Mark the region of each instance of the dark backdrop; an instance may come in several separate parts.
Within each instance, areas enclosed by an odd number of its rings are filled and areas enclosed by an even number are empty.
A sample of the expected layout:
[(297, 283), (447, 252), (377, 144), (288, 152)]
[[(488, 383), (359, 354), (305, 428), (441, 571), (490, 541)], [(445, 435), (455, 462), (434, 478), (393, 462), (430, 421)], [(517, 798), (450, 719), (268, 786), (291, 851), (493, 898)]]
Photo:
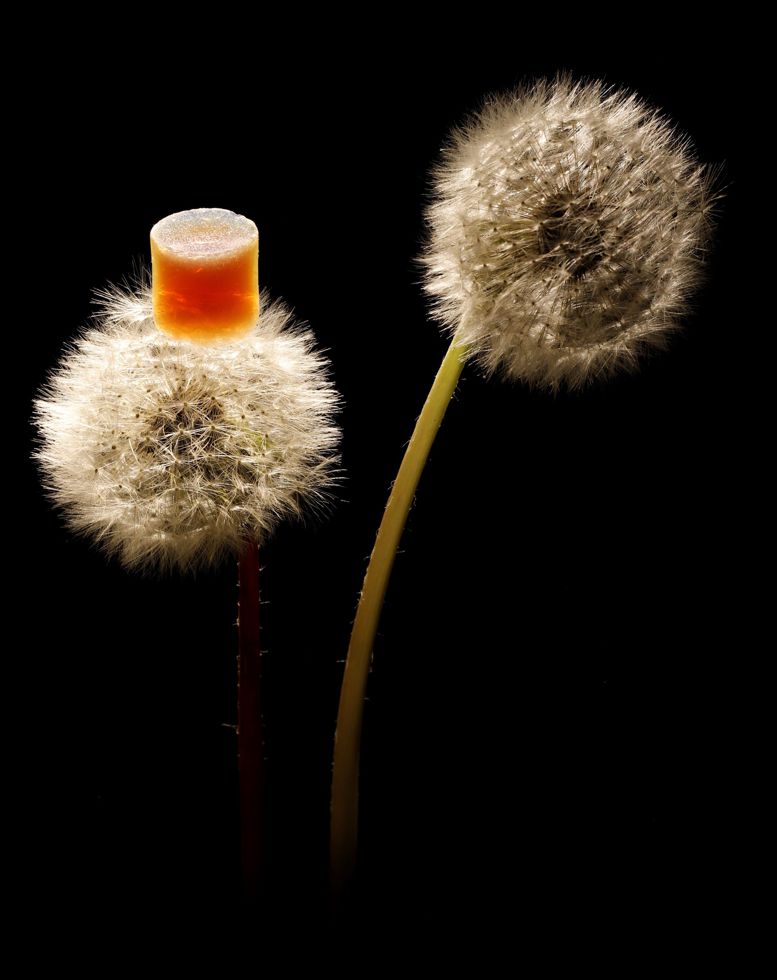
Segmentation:
[[(148, 39), (152, 26), (125, 25), (129, 57), (112, 53), (107, 34), (30, 56), (46, 79), (45, 95), (30, 102), (22, 161), (44, 165), (33, 183), (40, 264), (25, 294), (28, 354), (22, 416), (65, 342), (90, 315), (90, 290), (121, 278), (148, 255), (148, 229), (165, 214), (192, 207), (221, 206), (249, 215), (260, 227), (260, 282), (309, 321), (331, 357), (344, 402), (344, 492), (329, 518), (307, 527), (283, 526), (263, 552), (263, 625), (272, 913), (304, 932), (324, 916), (329, 773), (339, 680), (356, 596), (389, 485), (445, 345), (427, 316), (417, 265), (428, 170), (448, 130), (492, 92), (561, 68), (634, 88), (691, 134), (702, 160), (725, 164), (726, 193), (706, 286), (669, 350), (645, 360), (639, 372), (576, 395), (548, 395), (466, 373), (424, 475), (392, 581), (370, 677), (363, 755), (361, 908), (364, 923), (402, 933), (441, 927), (450, 938), (498, 933), (520, 942), (542, 925), (567, 938), (579, 923), (602, 946), (625, 926), (649, 945), (661, 937), (724, 934), (738, 858), (730, 817), (740, 786), (741, 636), (730, 633), (730, 591), (736, 577), (732, 499), (739, 477), (735, 384), (738, 353), (724, 338), (735, 321), (734, 276), (740, 185), (732, 119), (738, 84), (720, 73), (725, 30), (664, 38), (653, 26), (581, 27), (547, 11), (554, 30), (518, 15), (473, 22), (420, 39), (400, 24), (364, 27), (346, 16), (307, 22), (304, 39), (289, 25), (244, 40), (237, 24), (190, 24), (175, 38)], [(143, 578), (126, 572), (65, 532), (30, 466), (24, 474), (33, 566), (19, 584), (31, 611), (13, 646), (23, 676), (7, 695), (22, 716), (14, 733), (27, 792), (21, 798), (24, 908), (60, 921), (159, 916), (190, 906), (210, 917), (233, 907), (239, 884), (234, 721), (236, 568), (195, 578)]]

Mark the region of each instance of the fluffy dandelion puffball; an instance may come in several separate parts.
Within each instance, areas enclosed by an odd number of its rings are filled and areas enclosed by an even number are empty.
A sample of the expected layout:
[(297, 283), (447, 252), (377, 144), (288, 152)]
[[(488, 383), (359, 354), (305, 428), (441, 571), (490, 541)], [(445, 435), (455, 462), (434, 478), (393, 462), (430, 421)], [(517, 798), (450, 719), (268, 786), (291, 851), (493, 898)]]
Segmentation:
[(607, 90), (601, 83), (577, 84), (559, 77), (492, 102), (455, 136), (434, 176), (434, 197), (428, 212), (429, 236), (424, 256), (425, 284), (441, 323), (492, 373), (539, 384), (577, 386), (595, 375), (634, 361), (643, 347), (660, 343), (676, 322), (698, 280), (709, 225), (710, 177), (668, 123), (631, 93)]
[(229, 554), (240, 553), (248, 540), (261, 543), (281, 519), (301, 515), (304, 506), (324, 503), (334, 478), (339, 432), (332, 420), (338, 403), (325, 358), (314, 352), (312, 335), (294, 324), (287, 308), (262, 296), (262, 316), (249, 334), (228, 342), (207, 346), (161, 334), (154, 322), (148, 289), (108, 295), (97, 328), (86, 330), (57, 368), (34, 408), (41, 441), (37, 453), (51, 494), (73, 529), (91, 536), (126, 565), (185, 569), (212, 564)]

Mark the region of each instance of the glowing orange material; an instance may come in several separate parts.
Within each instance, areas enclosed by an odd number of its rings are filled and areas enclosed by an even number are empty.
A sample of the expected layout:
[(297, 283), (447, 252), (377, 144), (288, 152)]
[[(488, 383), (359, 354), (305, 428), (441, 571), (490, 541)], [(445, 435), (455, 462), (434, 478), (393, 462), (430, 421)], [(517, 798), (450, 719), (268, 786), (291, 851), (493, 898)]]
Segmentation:
[(245, 217), (223, 209), (204, 208), (176, 213), (161, 220), (151, 229), (152, 287), (154, 319), (158, 327), (173, 336), (206, 343), (247, 333), (257, 322), (259, 311), (258, 262), (258, 232), (255, 224)]

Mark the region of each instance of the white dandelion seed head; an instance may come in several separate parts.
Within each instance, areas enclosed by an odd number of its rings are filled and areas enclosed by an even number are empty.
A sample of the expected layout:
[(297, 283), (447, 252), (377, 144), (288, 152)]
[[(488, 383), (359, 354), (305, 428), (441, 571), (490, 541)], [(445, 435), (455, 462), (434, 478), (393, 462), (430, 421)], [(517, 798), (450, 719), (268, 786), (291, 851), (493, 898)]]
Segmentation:
[(563, 76), (495, 100), (455, 135), (434, 175), (433, 199), (427, 213), (429, 233), (423, 257), (426, 289), (443, 326), (471, 351), (486, 372), (557, 388), (562, 381), (572, 388), (619, 366), (632, 364), (644, 346), (659, 344), (675, 324), (699, 278), (703, 248), (708, 235), (712, 181), (683, 138), (633, 94), (608, 90), (600, 83), (576, 83)]
[(313, 334), (294, 325), (288, 308), (264, 295), (259, 323), (249, 335), (211, 347), (162, 335), (153, 322), (149, 289), (103, 293), (104, 308), (96, 328), (87, 330), (64, 357), (34, 406), (40, 441), (36, 454), (45, 474), (49, 492), (75, 531), (91, 536), (128, 566), (183, 570), (210, 565), (242, 550), (247, 540), (261, 543), (280, 521), (325, 503), (336, 475), (339, 429), (332, 423), (339, 399), (328, 376), (328, 362), (313, 350)]

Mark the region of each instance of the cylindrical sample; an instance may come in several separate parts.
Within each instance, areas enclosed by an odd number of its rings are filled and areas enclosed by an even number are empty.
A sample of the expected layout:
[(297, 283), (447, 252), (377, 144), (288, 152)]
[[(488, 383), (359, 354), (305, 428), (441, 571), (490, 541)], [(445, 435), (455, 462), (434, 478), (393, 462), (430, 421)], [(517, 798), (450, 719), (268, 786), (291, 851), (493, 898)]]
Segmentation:
[(258, 261), (258, 231), (254, 222), (229, 210), (214, 208), (199, 208), (170, 215), (153, 226), (151, 236), (153, 311), (156, 324), (162, 330), (176, 337), (206, 343), (245, 334), (256, 324), (259, 312)]

